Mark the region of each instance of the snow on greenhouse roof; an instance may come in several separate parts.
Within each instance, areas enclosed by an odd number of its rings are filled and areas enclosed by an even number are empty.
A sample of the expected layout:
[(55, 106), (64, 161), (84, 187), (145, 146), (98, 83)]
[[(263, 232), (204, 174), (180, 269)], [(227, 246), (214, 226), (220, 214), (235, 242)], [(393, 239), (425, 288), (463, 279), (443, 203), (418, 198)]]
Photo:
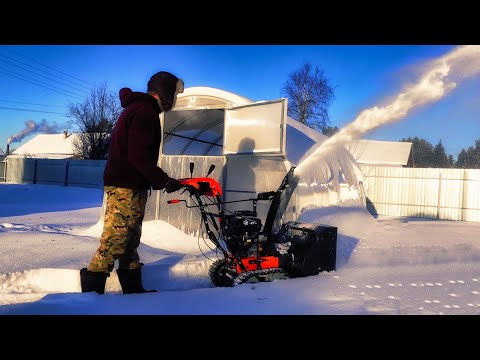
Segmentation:
[[(227, 91), (211, 87), (191, 87), (185, 88), (184, 92), (178, 95), (176, 106), (176, 109), (180, 109), (203, 106), (217, 106), (228, 107), (246, 105), (253, 103), (253, 101), (249, 99)], [(202, 97), (200, 99), (196, 97)]]

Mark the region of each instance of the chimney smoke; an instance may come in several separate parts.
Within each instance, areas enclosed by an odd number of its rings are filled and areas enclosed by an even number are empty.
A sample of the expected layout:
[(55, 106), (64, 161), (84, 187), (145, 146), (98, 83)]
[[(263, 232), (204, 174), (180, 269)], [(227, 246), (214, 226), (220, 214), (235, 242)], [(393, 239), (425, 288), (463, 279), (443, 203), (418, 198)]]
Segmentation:
[(7, 144), (14, 142), (18, 142), (28, 135), (33, 134), (38, 132), (50, 134), (54, 134), (59, 132), (59, 128), (57, 124), (50, 124), (44, 119), (38, 124), (33, 120), (27, 120), (25, 123), (25, 128), (18, 133), (8, 137)]

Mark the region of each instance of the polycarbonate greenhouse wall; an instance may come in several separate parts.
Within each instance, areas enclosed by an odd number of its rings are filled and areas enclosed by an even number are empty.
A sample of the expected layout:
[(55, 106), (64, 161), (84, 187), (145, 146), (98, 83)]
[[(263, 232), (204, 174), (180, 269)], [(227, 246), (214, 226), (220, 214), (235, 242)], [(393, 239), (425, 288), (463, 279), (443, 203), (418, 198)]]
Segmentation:
[[(285, 161), (279, 157), (267, 157), (247, 155), (225, 156), (164, 156), (160, 157), (160, 167), (174, 178), (190, 178), (190, 162), (194, 163), (193, 177), (205, 177), (211, 165), (216, 165), (210, 177), (216, 179), (223, 188), (223, 201), (241, 200), (255, 198), (258, 192), (276, 190), (287, 172)], [(199, 231), (201, 220), (197, 209), (189, 209), (182, 203), (168, 205), (167, 200), (176, 199), (185, 199), (190, 204), (188, 196), (179, 192), (168, 194), (161, 191), (153, 191), (147, 202), (146, 220), (163, 220), (178, 228), (187, 234), (196, 236), (204, 233)], [(251, 210), (252, 202), (240, 202), (242, 203), (227, 204), (224, 208), (231, 211), (238, 210)], [(268, 211), (269, 202), (259, 203), (257, 209), (260, 218), (264, 221)]]

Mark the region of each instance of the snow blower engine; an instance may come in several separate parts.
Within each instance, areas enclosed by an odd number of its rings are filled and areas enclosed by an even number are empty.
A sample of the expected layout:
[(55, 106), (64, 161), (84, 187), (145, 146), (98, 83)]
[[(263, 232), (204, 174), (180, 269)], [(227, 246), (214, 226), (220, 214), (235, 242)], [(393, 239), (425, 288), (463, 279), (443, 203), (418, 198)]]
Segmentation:
[[(256, 198), (233, 201), (222, 201), (222, 188), (216, 180), (208, 177), (213, 171), (216, 165), (211, 165), (206, 177), (178, 179), (184, 188), (182, 194), (187, 192), (191, 200), (190, 204), (185, 200), (168, 200), (168, 205), (184, 202), (186, 207), (198, 209), (206, 234), (221, 255), (209, 268), (209, 275), (214, 285), (220, 287), (229, 287), (248, 282), (262, 282), (283, 279), (316, 275), (323, 271), (334, 271), (336, 266), (337, 228), (326, 225), (291, 221), (281, 224), (282, 217), (298, 181), (294, 174), (295, 167), (291, 167), (277, 190), (259, 193)], [(256, 210), (258, 201), (271, 201), (270, 207), (263, 227)], [(224, 208), (225, 203), (252, 202), (252, 210), (229, 211)], [(190, 163), (190, 173), (192, 177), (194, 164)]]

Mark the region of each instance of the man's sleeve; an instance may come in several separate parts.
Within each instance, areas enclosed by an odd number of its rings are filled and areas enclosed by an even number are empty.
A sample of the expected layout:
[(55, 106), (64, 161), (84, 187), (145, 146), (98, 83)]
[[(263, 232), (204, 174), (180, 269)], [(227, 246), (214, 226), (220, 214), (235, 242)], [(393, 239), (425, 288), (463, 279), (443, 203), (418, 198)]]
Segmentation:
[(162, 189), (170, 177), (159, 167), (155, 165), (158, 159), (152, 159), (152, 154), (155, 153), (154, 148), (154, 138), (152, 135), (155, 130), (155, 121), (159, 121), (158, 115), (153, 112), (146, 114), (141, 112), (136, 114), (132, 122), (129, 130), (128, 149), (128, 162), (134, 166), (150, 183), (152, 186)]

